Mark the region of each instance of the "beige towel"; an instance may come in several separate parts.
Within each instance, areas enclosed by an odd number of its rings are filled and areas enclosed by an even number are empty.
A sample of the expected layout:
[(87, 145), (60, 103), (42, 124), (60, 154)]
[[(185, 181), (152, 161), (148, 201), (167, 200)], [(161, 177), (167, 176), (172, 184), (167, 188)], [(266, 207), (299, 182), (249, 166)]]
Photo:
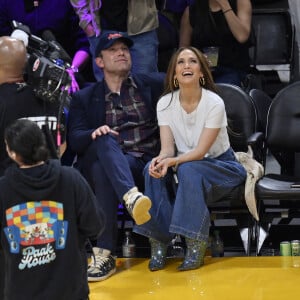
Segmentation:
[(255, 192), (255, 185), (258, 179), (262, 177), (264, 173), (264, 169), (262, 165), (253, 158), (253, 152), (251, 148), (249, 147), (248, 153), (244, 152), (236, 152), (235, 154), (237, 159), (243, 166), (246, 170), (247, 172), (247, 176), (245, 186), (245, 198), (247, 206), (250, 212), (254, 218), (258, 221), (259, 219), (259, 215), (258, 215), (256, 199)]

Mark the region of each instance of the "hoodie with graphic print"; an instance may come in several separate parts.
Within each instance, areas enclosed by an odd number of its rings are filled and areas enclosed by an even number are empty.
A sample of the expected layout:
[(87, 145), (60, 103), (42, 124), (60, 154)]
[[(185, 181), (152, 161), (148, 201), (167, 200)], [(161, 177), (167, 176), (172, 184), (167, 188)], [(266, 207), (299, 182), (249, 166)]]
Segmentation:
[(39, 166), (23, 169), (13, 165), (7, 169), (5, 175), (0, 180), (0, 234), (1, 242), (0, 246), (1, 256), (0, 277), (4, 277), (4, 296), (0, 299), (9, 300), (84, 300), (88, 299), (89, 290), (87, 279), (87, 270), (86, 243), (88, 238), (96, 239), (103, 229), (104, 223), (104, 217), (103, 212), (96, 208), (94, 193), (78, 171), (70, 167), (61, 166), (59, 160), (50, 160)]

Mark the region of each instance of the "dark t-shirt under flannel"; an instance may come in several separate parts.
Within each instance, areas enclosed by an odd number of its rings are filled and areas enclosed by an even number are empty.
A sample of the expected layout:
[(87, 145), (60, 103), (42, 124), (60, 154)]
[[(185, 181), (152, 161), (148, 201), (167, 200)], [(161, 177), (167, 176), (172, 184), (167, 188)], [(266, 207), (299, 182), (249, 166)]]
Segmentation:
[(157, 120), (152, 118), (148, 108), (138, 91), (137, 87), (130, 77), (122, 83), (120, 94), (111, 92), (105, 83), (106, 117), (106, 124), (120, 133), (116, 138), (117, 138), (121, 147), (124, 152), (132, 152), (138, 156), (143, 153), (153, 156), (157, 155), (159, 150), (159, 144)]

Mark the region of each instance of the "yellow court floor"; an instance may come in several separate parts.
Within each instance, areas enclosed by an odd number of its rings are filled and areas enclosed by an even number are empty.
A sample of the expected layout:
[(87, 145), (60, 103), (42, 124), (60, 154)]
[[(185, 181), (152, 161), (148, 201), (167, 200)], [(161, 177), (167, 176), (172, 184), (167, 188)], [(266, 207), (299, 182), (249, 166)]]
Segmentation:
[(144, 258), (117, 259), (118, 270), (112, 277), (104, 281), (90, 283), (90, 300), (170, 300), (188, 300), (192, 299), (203, 300), (214, 300), (218, 299), (227, 300), (258, 300), (299, 299), (300, 295), (300, 257), (287, 257), (275, 256), (273, 257), (230, 257), (216, 258), (206, 257), (204, 266), (197, 270), (182, 272), (178, 272), (175, 268), (179, 265), (180, 260), (176, 258), (169, 259), (167, 266), (164, 270), (153, 272), (147, 271), (148, 259)]

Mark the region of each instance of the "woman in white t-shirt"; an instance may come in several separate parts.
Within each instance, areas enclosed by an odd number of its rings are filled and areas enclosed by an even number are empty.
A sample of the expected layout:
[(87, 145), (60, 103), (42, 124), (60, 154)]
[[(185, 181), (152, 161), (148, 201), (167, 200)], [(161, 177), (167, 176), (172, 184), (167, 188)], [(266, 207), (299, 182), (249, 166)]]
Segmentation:
[[(166, 262), (166, 254), (167, 246), (176, 234), (186, 237), (187, 251), (183, 262), (177, 269), (182, 271), (199, 268), (203, 264), (209, 234), (210, 218), (207, 203), (216, 202), (246, 179), (246, 172), (240, 163), (236, 161), (233, 150), (231, 149), (227, 132), (227, 118), (223, 101), (217, 94), (206, 57), (194, 47), (186, 47), (178, 50), (171, 59), (166, 77), (166, 84), (164, 93), (157, 105), (157, 113), (160, 129), (161, 149), (160, 154), (151, 161), (145, 168), (145, 195), (149, 196), (152, 201), (151, 220), (144, 224), (133, 228), (135, 232), (149, 237), (151, 248), (151, 259), (148, 267), (152, 271), (163, 269)], [(175, 193), (172, 172), (172, 168), (176, 170), (178, 183)]]

